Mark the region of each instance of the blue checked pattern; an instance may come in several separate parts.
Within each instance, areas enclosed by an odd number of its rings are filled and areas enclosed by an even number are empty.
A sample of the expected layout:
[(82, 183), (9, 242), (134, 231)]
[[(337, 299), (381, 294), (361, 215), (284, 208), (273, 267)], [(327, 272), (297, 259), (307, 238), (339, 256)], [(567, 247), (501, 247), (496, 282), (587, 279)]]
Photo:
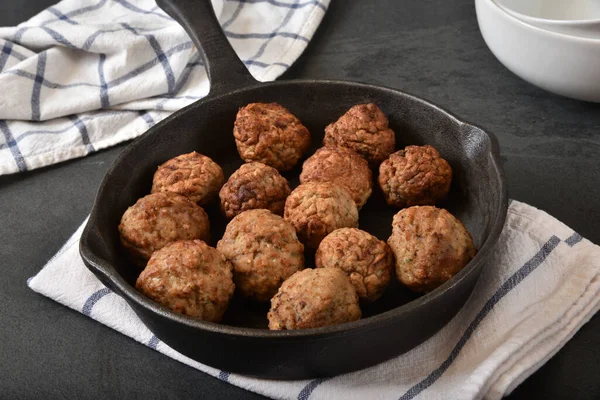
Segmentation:
[(510, 205), (505, 228), (481, 275), (468, 302), (449, 324), (423, 344), (404, 354), (367, 369), (331, 378), (296, 381), (261, 380), (211, 368), (179, 354), (150, 332), (121, 298), (102, 285), (83, 264), (77, 250), (83, 225), (59, 252), (28, 284), (31, 288), (129, 336), (143, 344), (221, 380), (273, 398), (294, 400), (347, 399), (352, 400), (377, 399), (500, 399), (557, 351), (600, 307), (600, 248), (544, 212), (514, 200)]
[[(154, 124), (179, 109), (205, 96), (209, 90), (209, 83), (197, 50), (181, 27), (159, 8), (153, 0), (64, 0), (16, 27), (0, 28), (0, 87), (6, 88), (0, 94), (0, 175), (30, 170), (85, 155), (139, 136)], [(275, 80), (296, 60), (309, 42), (328, 7), (330, 0), (212, 0), (226, 35), (254, 77), (261, 81)]]

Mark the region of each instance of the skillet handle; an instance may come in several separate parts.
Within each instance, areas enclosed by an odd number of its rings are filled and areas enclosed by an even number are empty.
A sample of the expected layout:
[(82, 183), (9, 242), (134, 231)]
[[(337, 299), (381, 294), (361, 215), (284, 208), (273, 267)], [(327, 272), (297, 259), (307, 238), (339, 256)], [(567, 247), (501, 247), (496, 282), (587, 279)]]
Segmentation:
[(210, 0), (156, 0), (157, 5), (161, 8), (184, 28), (200, 52), (205, 66), (210, 83), (210, 93), (214, 94), (252, 85), (257, 83), (231, 46), (222, 29), (215, 14)]

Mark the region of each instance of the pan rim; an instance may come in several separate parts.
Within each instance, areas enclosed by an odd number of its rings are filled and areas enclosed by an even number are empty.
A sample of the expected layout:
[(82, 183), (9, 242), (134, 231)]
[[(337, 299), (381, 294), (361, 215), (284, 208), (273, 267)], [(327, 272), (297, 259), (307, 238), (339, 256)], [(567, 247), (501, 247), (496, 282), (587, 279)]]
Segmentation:
[[(508, 199), (506, 181), (500, 158), (500, 148), (497, 136), (475, 124), (464, 121), (448, 110), (430, 101), (398, 89), (353, 81), (321, 79), (293, 79), (260, 83), (225, 92), (207, 96), (177, 111), (152, 127), (141, 136), (128, 145), (113, 162), (105, 174), (96, 194), (90, 214), (80, 240), (79, 250), (84, 263), (95, 275), (99, 274), (110, 282), (108, 286), (125, 300), (134, 311), (139, 307), (173, 323), (181, 324), (189, 328), (227, 336), (290, 341), (322, 338), (344, 333), (367, 330), (386, 325), (398, 318), (443, 296), (476, 270), (479, 265), (483, 263), (497, 242), (505, 222), (508, 206)], [(416, 299), (388, 311), (356, 321), (337, 325), (300, 330), (276, 331), (265, 329), (241, 327), (219, 324), (192, 318), (175, 312), (145, 297), (133, 287), (106, 261), (97, 257), (87, 244), (102, 207), (100, 199), (118, 165), (135, 149), (180, 115), (199, 105), (239, 93), (275, 86), (298, 85), (323, 85), (323, 84), (360, 87), (408, 98), (445, 115), (462, 128), (471, 127), (476, 129), (490, 140), (490, 148), (487, 154), (498, 180), (499, 202), (496, 206), (496, 216), (490, 223), (490, 230), (477, 254), (457, 275), (434, 290)]]

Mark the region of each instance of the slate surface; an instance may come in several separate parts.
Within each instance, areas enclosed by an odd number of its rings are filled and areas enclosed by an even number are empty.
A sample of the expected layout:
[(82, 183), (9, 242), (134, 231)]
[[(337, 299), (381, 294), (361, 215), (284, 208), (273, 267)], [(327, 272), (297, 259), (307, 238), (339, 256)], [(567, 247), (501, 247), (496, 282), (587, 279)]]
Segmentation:
[[(561, 98), (544, 92), (522, 81), (503, 67), (488, 50), (478, 30), (473, 2), (468, 0), (377, 1), (334, 1), (317, 34), (302, 57), (282, 79), (305, 78), (326, 78), (356, 80), (399, 88), (434, 101), (464, 118), (495, 132), (499, 138), (511, 196), (548, 211), (594, 242), (600, 243), (600, 106)], [(0, 398), (236, 398), (256, 399), (260, 397), (193, 370), (75, 312), (32, 292), (25, 284), (60, 247), (88, 214), (98, 185), (108, 167), (125, 146), (121, 145), (85, 158), (32, 172), (0, 177), (0, 255), (0, 361)], [(552, 359), (518, 388), (509, 399), (600, 399), (600, 317), (596, 316)], [(10, 26), (23, 21), (54, 2), (46, 0), (0, 1), (0, 26)]]

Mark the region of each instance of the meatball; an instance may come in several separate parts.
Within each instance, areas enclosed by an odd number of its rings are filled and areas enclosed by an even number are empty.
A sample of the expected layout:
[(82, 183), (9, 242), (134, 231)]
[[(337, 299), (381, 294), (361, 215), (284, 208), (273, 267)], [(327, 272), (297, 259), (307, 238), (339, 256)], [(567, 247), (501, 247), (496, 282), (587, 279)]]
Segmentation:
[(285, 201), (290, 192), (290, 188), (286, 179), (280, 175), (278, 171), (274, 168), (258, 162), (244, 164), (231, 175), (229, 179), (221, 189), (219, 195), (221, 202), (221, 208), (223, 212), (228, 218), (232, 218), (244, 211), (254, 209), (267, 209), (276, 214), (282, 215), (284, 209)]
[(345, 147), (354, 151), (367, 160), (371, 166), (375, 167), (389, 156), (395, 150), (395, 134), (389, 127), (389, 123), (386, 117), (376, 104), (360, 104), (352, 107), (342, 116), (335, 122), (328, 125), (325, 129), (325, 136), (323, 142), (325, 146)]
[(210, 236), (210, 227), (208, 217), (204, 210), (186, 197), (170, 192), (161, 192), (148, 195), (140, 199), (124, 213), (118, 228), (122, 245), (130, 254), (134, 262), (140, 266), (144, 266), (153, 252), (172, 242), (184, 239), (199, 239), (207, 241)]
[(343, 187), (348, 190), (359, 209), (366, 203), (372, 192), (372, 174), (367, 161), (351, 150), (339, 147), (323, 147), (318, 150), (309, 158), (303, 163), (303, 167), (300, 179), (300, 183), (313, 182), (331, 182)]
[(441, 158), (437, 150), (430, 145), (423, 146), (409, 146), (393, 154), (380, 165), (378, 181), (388, 204), (397, 207), (404, 207), (416, 205), (433, 205), (446, 196), (450, 188), (452, 177), (452, 171), (447, 161)]
[(146, 296), (178, 313), (212, 322), (219, 322), (226, 310), (235, 288), (232, 277), (232, 266), (218, 251), (200, 240), (182, 240), (167, 245), (153, 254), (146, 267), (139, 276), (136, 283), (136, 288)]
[(196, 152), (181, 155), (171, 159), (159, 166), (154, 175), (151, 193), (170, 191), (180, 194), (201, 205), (205, 205), (215, 198), (224, 181), (224, 175), (221, 167), (208, 157)]
[(256, 161), (269, 165), (281, 171), (286, 171), (292, 169), (308, 149), (310, 144), (310, 134), (308, 130), (300, 121), (284, 107), (276, 103), (253, 103), (241, 108), (237, 114), (233, 131), (237, 148), (242, 159), (247, 162)]
[(238, 215), (228, 224), (224, 235), (217, 245), (217, 249), (233, 264), (234, 272), (234, 281), (241, 294), (245, 296), (261, 302), (269, 301), (277, 292), (282, 283), (290, 276), (304, 267), (304, 247), (297, 237), (294, 227), (281, 217), (263, 209), (257, 209), (244, 212)]
[(296, 273), (286, 280), (271, 301), (271, 308), (268, 314), (269, 330), (288, 330), (314, 328), (344, 323), (359, 320), (361, 316), (358, 295), (347, 277), (341, 270), (332, 268), (325, 268), (321, 269), (307, 269)]
[(324, 238), (318, 248), (315, 259), (317, 268), (337, 268), (343, 271), (349, 278), (361, 300), (372, 302), (379, 299), (390, 282), (394, 265), (394, 260), (391, 250), (387, 244), (367, 232), (354, 228), (342, 228), (334, 231)]
[(284, 218), (290, 222), (295, 228), (301, 241), (309, 248), (316, 249), (323, 238), (336, 229), (344, 227), (358, 227), (358, 210), (348, 191), (340, 186), (331, 183), (321, 182), (310, 182), (299, 185), (290, 195), (285, 202)]
[(431, 291), (451, 278), (461, 270), (476, 254), (476, 250), (470, 234), (461, 222), (447, 211), (433, 206), (414, 206), (400, 211), (394, 216), (392, 226), (393, 230), (388, 242), (395, 256), (396, 275), (400, 282), (415, 291), (422, 292)]

